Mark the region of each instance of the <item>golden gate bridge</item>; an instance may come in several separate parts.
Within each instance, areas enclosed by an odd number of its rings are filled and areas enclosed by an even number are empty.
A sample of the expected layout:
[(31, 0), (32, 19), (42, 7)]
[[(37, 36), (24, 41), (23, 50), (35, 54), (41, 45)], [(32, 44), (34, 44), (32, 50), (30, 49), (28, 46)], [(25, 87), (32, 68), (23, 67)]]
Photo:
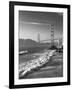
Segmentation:
[(58, 45), (62, 44), (63, 41), (62, 38), (55, 38), (54, 35), (54, 24), (41, 23), (37, 22), (22, 22), (28, 24), (40, 25), (44, 25), (48, 26), (48, 30), (50, 30), (50, 39), (44, 40), (40, 40), (40, 34), (38, 33), (37, 39), (39, 43), (41, 43), (50, 42), (52, 47), (55, 43), (56, 41), (58, 44)]
[[(54, 24), (48, 24), (49, 28), (50, 26), (50, 30), (51, 36), (50, 34), (50, 39), (40, 40), (40, 33), (38, 33), (38, 37), (37, 35), (38, 41), (40, 43), (50, 43), (52, 47), (53, 46), (54, 46), (56, 43), (58, 47), (61, 46), (62, 46), (62, 38), (55, 38), (54, 35)], [(47, 25), (47, 24), (46, 23), (46, 25)]]

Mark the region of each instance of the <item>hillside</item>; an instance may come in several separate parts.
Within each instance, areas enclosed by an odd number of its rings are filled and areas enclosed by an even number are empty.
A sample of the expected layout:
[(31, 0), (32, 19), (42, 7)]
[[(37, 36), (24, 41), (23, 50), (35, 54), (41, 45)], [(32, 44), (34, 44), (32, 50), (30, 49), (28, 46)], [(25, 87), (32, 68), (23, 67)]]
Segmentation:
[(38, 46), (39, 45), (36, 41), (29, 39), (19, 39), (19, 49), (22, 50), (20, 49), (25, 49)]
[(45, 49), (43, 48), (48, 47), (49, 44), (47, 43), (39, 43), (33, 40), (29, 39), (19, 39), (19, 51), (27, 50), (31, 49), (35, 50), (40, 49)]

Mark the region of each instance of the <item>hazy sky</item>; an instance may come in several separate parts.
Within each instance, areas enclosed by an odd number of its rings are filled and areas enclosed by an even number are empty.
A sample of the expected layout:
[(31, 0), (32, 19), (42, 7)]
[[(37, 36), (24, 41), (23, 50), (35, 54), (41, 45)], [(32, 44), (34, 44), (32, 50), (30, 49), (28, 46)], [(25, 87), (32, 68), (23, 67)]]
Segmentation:
[(49, 24), (52, 25), (50, 24), (54, 24), (54, 37), (57, 38), (62, 37), (63, 31), (63, 14), (61, 13), (45, 12), (39, 12), (25, 11), (19, 11), (19, 38), (28, 39), (36, 40), (37, 41), (38, 32), (40, 34), (40, 38), (41, 40), (50, 39), (51, 37), (50, 38), (51, 33), (51, 29), (50, 31), (51, 28), (47, 25)]

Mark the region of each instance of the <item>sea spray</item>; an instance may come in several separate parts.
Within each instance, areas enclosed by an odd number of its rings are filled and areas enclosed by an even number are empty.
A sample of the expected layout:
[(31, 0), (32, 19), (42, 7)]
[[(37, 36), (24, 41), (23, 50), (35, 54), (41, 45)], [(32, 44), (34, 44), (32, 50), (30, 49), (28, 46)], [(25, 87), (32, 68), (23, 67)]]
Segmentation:
[(43, 66), (45, 64), (50, 60), (51, 56), (53, 56), (53, 55), (55, 51), (56, 50), (49, 50), (45, 53), (43, 54), (45, 55), (41, 55), (38, 59), (27, 61), (29, 62), (25, 62), (25, 63), (20, 65), (19, 68), (19, 75), (20, 77), (24, 77), (26, 74), (34, 69), (38, 68), (39, 66), (39, 68)]

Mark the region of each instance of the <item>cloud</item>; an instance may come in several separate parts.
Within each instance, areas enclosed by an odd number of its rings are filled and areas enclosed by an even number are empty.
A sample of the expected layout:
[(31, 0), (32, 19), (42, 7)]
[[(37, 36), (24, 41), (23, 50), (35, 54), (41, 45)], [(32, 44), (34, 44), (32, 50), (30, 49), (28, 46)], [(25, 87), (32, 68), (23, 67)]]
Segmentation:
[(40, 25), (47, 25), (51, 26), (51, 24), (44, 23), (32, 22), (26, 22), (22, 21), (19, 23), (29, 24)]

